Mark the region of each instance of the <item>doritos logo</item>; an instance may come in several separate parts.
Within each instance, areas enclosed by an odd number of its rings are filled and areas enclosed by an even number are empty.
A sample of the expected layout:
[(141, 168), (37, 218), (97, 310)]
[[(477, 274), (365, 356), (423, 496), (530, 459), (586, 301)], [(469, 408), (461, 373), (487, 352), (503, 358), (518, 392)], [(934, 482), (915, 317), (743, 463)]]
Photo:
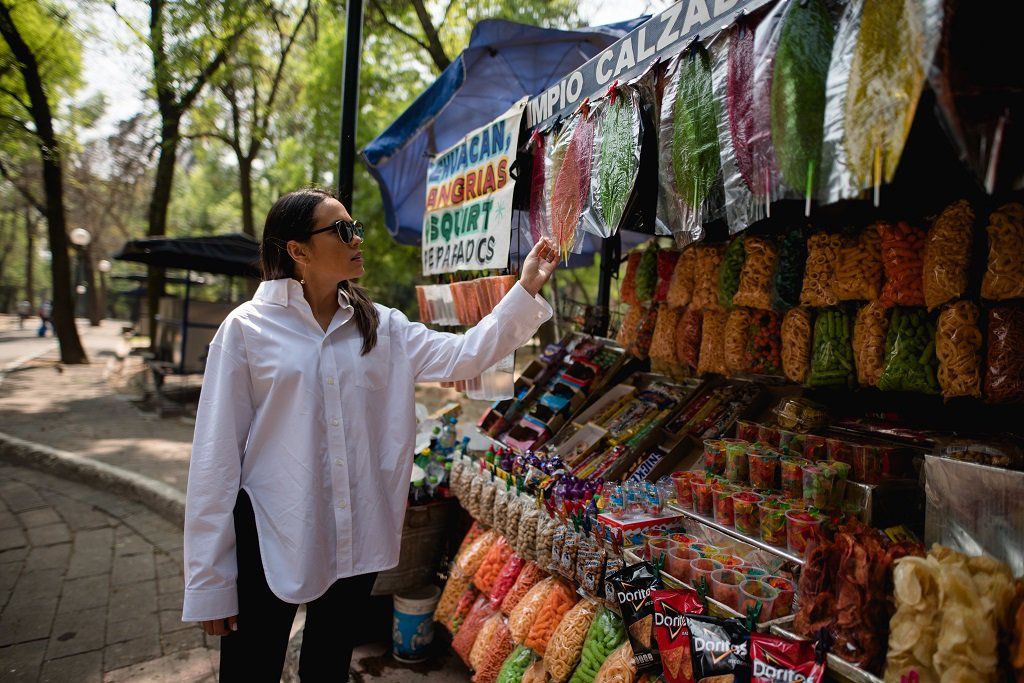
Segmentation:
[(622, 588), (626, 590), (617, 591), (617, 597), (619, 604), (627, 604), (631, 606), (634, 611), (639, 611), (644, 602), (649, 598), (651, 591), (650, 587), (640, 589), (631, 584), (626, 582), (622, 582)]
[(774, 682), (783, 683), (817, 683), (814, 674), (806, 675), (788, 668), (781, 666), (776, 666), (760, 660), (754, 660), (753, 675), (755, 678), (764, 679)]
[(655, 626), (660, 627), (667, 628), (669, 636), (673, 640), (679, 638), (685, 628), (685, 621), (684, 616), (670, 605), (663, 603), (661, 607), (662, 612), (655, 612)]
[(693, 639), (694, 650), (698, 653), (708, 652), (717, 655), (722, 655), (719, 657), (714, 657), (716, 662), (731, 654), (735, 655), (742, 658), (747, 656), (747, 647), (746, 643), (732, 644), (724, 640), (717, 639), (713, 640), (708, 640), (696, 635)]

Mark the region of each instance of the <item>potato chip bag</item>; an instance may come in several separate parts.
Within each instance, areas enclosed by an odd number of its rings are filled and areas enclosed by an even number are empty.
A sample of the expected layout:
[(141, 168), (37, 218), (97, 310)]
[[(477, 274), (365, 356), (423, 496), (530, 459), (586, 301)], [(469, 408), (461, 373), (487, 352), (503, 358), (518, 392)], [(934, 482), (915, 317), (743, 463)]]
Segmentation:
[(690, 636), (685, 619), (685, 614), (704, 614), (704, 604), (695, 590), (687, 588), (682, 590), (657, 590), (651, 592), (655, 613), (654, 624), (664, 677), (666, 683), (690, 683), (694, 681), (691, 655)]
[(776, 683), (780, 681), (802, 681), (806, 683), (822, 683), (825, 679), (826, 667), (824, 662), (817, 662), (814, 642), (806, 640), (797, 640), (752, 632), (750, 636), (750, 648), (752, 663), (752, 676), (751, 683)]
[(750, 682), (751, 666), (749, 647), (749, 634), (743, 623), (737, 619), (723, 619), (709, 616), (687, 615), (685, 621), (691, 637), (691, 654), (694, 679), (699, 682), (707, 681), (745, 683)]
[(606, 579), (611, 582), (627, 631), (634, 655), (634, 663), (637, 670), (657, 669), (660, 665), (657, 643), (654, 634), (654, 613), (651, 592), (662, 588), (661, 581), (653, 566), (645, 561), (637, 564), (627, 566)]

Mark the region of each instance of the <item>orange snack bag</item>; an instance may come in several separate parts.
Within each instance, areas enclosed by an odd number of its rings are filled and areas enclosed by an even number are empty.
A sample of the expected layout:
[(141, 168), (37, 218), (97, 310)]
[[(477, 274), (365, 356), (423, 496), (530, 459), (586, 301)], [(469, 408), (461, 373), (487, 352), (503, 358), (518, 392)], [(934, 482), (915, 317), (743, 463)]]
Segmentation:
[(535, 563), (529, 561), (523, 568), (513, 586), (503, 600), (500, 608), (502, 613), (508, 616), (525, 596), (533, 587), (548, 575)]
[(504, 537), (500, 537), (493, 545), (485, 556), (480, 566), (474, 574), (473, 583), (483, 594), (489, 595), (497, 578), (505, 564), (514, 552)]
[(556, 584), (556, 578), (548, 577), (537, 584), (526, 594), (509, 615), (509, 629), (515, 642), (520, 645), (525, 641), (536, 618), (547, 598), (549, 593), (553, 590)]
[(557, 581), (547, 596), (535, 619), (523, 644), (532, 649), (542, 656), (545, 654), (547, 645), (560, 622), (568, 611), (578, 602), (578, 598), (574, 591), (565, 583)]
[(883, 222), (876, 224), (882, 239), (882, 257), (886, 281), (879, 300), (888, 308), (894, 306), (925, 306), (923, 288), (924, 248), (926, 233), (921, 229), (901, 221), (894, 226)]

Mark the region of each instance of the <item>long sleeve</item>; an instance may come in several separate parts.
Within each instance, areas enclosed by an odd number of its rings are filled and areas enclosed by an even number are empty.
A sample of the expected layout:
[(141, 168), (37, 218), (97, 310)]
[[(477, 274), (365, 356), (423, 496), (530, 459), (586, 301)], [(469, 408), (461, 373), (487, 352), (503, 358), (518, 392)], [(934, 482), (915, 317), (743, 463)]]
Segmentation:
[(228, 617), (238, 613), (237, 572), (233, 510), (239, 489), (242, 458), (254, 415), (252, 384), (240, 327), (237, 320), (229, 317), (224, 323), (210, 346), (198, 408), (186, 495), (184, 541), (185, 587), (183, 621), (201, 621)]
[(417, 382), (469, 380), (475, 377), (529, 341), (541, 324), (552, 316), (552, 308), (540, 297), (533, 297), (517, 282), (494, 309), (475, 326), (462, 335), (434, 331), (422, 324), (409, 322), (404, 327), (404, 347)]

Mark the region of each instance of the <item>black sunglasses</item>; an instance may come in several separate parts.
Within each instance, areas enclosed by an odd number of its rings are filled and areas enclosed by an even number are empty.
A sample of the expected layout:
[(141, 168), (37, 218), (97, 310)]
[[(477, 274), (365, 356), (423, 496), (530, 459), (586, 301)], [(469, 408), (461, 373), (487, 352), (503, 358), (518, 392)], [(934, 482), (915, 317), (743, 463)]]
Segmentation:
[(310, 236), (333, 230), (337, 232), (339, 239), (346, 244), (350, 244), (354, 236), (364, 239), (365, 228), (359, 221), (351, 221), (339, 220), (325, 227), (314, 230), (310, 233)]

